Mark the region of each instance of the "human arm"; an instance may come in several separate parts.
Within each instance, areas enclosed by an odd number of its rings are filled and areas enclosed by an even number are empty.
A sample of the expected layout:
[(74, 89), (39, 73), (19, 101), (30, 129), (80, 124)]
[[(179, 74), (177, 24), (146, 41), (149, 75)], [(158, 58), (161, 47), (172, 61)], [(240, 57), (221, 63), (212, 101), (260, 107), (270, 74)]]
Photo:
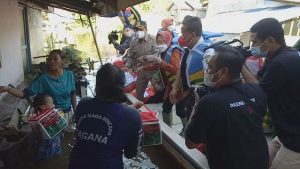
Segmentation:
[(77, 107), (77, 103), (76, 92), (72, 92), (71, 95), (71, 101), (72, 107), (75, 113)]
[(155, 70), (159, 67), (158, 66), (156, 63), (153, 63), (140, 67), (139, 71), (144, 70)]
[(125, 143), (124, 154), (126, 158), (132, 158), (136, 156), (141, 152), (142, 148), (143, 137), (142, 126), (142, 121), (140, 115), (138, 111), (130, 107), (124, 107), (124, 111), (126, 112), (127, 122), (126, 138)]
[(216, 115), (215, 114), (216, 112), (212, 110), (210, 104), (211, 106), (212, 102), (208, 100), (207, 96), (205, 96), (197, 105), (193, 111), (187, 125), (185, 133), (186, 146), (191, 149), (196, 147), (198, 143), (206, 143), (207, 141), (207, 136), (211, 126), (214, 120)]
[(160, 50), (159, 46), (157, 46), (155, 39), (156, 38), (150, 38), (150, 40), (148, 41), (146, 45), (149, 47), (151, 47), (151, 51), (149, 53), (142, 56), (139, 56), (138, 59), (140, 62), (159, 62), (157, 61), (161, 60), (160, 55)]
[(255, 75), (253, 75), (247, 67), (246, 65), (243, 65), (241, 72), (243, 77), (245, 81), (245, 82), (250, 83), (258, 84), (259, 82), (259, 81)]
[(71, 72), (71, 81), (70, 79), (71, 87), (71, 94), (70, 92), (71, 96), (71, 104), (74, 112), (76, 111), (77, 105), (76, 91), (75, 80), (73, 72)]
[(181, 80), (180, 71), (178, 71), (176, 75), (176, 79), (172, 87), (172, 91), (171, 91), (169, 96), (170, 100), (171, 103), (174, 104), (177, 102), (177, 96), (179, 91), (181, 87), (180, 88), (181, 84)]
[(135, 102), (133, 104), (129, 105), (131, 107), (135, 109), (137, 109), (141, 108), (144, 104), (143, 102), (139, 101)]
[(127, 54), (127, 56), (125, 66), (127, 68), (131, 68), (131, 70), (136, 62), (136, 57), (135, 46), (137, 43), (138, 39), (135, 38), (135, 40), (134, 38), (130, 44)]
[(9, 86), (0, 86), (0, 93), (8, 92), (9, 93), (17, 97), (22, 98), (27, 98), (27, 97), (35, 95), (39, 93), (44, 93), (44, 89), (43, 82), (40, 77), (39, 75), (35, 80), (33, 80), (29, 86), (23, 90), (17, 89), (18, 88), (13, 88)]
[(124, 53), (126, 49), (128, 49), (130, 47), (130, 43), (132, 39), (133, 38), (130, 37), (126, 38), (126, 40), (121, 44), (120, 44), (115, 41), (113, 43), (114, 47), (118, 50), (119, 50), (120, 53)]
[(289, 73), (288, 73), (286, 69), (281, 63), (272, 61), (272, 62), (269, 63), (267, 69), (266, 67), (266, 72), (265, 72), (260, 80), (259, 84), (267, 94), (275, 94), (280, 90), (281, 90), (283, 86), (287, 83), (287, 78)]
[(166, 63), (165, 61), (161, 61), (159, 64), (159, 65), (161, 69), (169, 72), (173, 74), (175, 74), (179, 71), (180, 67), (181, 55), (180, 51), (178, 49), (174, 49), (171, 55), (170, 63)]
[(22, 90), (15, 88), (14, 88), (7, 86), (0, 86), (0, 93), (2, 93), (6, 92), (12, 95), (17, 97), (22, 98), (24, 97), (24, 92)]

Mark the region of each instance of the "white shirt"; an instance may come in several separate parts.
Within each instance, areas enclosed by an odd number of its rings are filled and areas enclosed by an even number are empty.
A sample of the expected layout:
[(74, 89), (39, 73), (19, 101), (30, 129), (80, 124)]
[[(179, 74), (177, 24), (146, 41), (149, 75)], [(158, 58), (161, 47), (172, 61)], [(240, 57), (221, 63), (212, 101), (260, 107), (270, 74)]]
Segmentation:
[[(193, 52), (191, 51), (198, 51), (196, 52), (200, 53), (199, 49), (196, 48), (200, 45), (200, 44), (204, 42), (204, 38), (203, 40), (202, 36), (194, 46), (192, 49), (189, 49), (190, 51), (188, 56), (187, 57), (186, 65), (187, 65), (186, 69), (185, 72), (186, 70), (187, 83), (190, 88), (191, 86), (191, 84), (188, 77), (189, 77), (189, 76), (188, 72), (190, 63), (192, 58), (192, 56), (191, 56)], [(207, 61), (210, 57), (214, 55), (214, 49), (210, 48), (211, 49), (206, 50), (204, 54), (203, 55), (203, 61), (202, 59), (203, 68), (204, 72), (207, 68)]]

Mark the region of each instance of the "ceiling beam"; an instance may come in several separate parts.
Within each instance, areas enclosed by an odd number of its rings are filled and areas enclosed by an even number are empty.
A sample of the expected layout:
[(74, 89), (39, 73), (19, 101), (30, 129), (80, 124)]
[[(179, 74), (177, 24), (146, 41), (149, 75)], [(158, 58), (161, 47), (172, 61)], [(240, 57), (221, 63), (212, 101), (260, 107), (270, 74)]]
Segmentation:
[(30, 2), (35, 3), (41, 3), (46, 5), (55, 7), (56, 8), (60, 8), (66, 10), (83, 14), (88, 14), (86, 13), (90, 12), (98, 14), (101, 14), (101, 11), (95, 7), (93, 5), (91, 2), (83, 0), (29, 0)]

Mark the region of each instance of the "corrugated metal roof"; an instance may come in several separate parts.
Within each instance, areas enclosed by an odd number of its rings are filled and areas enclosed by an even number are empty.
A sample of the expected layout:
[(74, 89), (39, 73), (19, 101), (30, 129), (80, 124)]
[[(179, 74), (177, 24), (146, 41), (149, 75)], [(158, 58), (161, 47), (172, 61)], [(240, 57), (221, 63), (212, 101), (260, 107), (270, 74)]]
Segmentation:
[(283, 6), (271, 7), (267, 7), (257, 8), (249, 10), (243, 11), (230, 12), (219, 14), (216, 15), (202, 20), (203, 28), (203, 30), (212, 31), (212, 32), (233, 33), (241, 33), (249, 31), (252, 25), (253, 25), (260, 20), (264, 18), (272, 17), (275, 18), (281, 22), (294, 18), (299, 17), (300, 15), (300, 6), (282, 5)]

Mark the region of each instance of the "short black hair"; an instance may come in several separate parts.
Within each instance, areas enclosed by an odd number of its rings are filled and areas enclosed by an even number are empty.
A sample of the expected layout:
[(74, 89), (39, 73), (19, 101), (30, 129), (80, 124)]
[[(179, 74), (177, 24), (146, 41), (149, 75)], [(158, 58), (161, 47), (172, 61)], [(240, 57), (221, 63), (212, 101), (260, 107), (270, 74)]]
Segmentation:
[(63, 61), (65, 59), (65, 55), (63, 51), (59, 49), (55, 49), (51, 51), (50, 50), (49, 56), (52, 55), (57, 54)]
[(51, 97), (52, 99), (52, 96), (48, 94), (37, 94), (33, 99), (32, 104), (31, 104), (33, 108), (36, 108), (40, 106), (45, 104), (46, 103), (46, 99), (47, 97)]
[(111, 100), (119, 102), (125, 102), (127, 98), (123, 90), (125, 83), (125, 76), (123, 71), (117, 67), (116, 67), (109, 63), (102, 65), (101, 68), (97, 71), (96, 80), (96, 89), (95, 87), (96, 93), (96, 97), (102, 100)]
[(145, 29), (147, 29), (147, 25), (146, 21), (142, 21), (141, 20), (140, 25), (144, 26)]
[(229, 70), (229, 76), (233, 79), (239, 78), (240, 76), (240, 75), (244, 61), (243, 57), (239, 51), (235, 48), (229, 45), (223, 45), (215, 47), (215, 52), (217, 55), (215, 62), (216, 60), (216, 65), (218, 69), (225, 67)]
[(200, 18), (198, 17), (188, 15), (186, 16), (185, 16), (182, 22), (182, 23), (185, 27), (186, 25), (187, 31), (195, 33), (197, 36), (201, 36), (202, 34), (202, 24)]
[(284, 32), (284, 31), (280, 22), (274, 18), (264, 18), (256, 23), (250, 28), (250, 32), (255, 33), (256, 33), (256, 37), (262, 40), (263, 41), (270, 36), (274, 38), (278, 44), (283, 45), (285, 45)]

